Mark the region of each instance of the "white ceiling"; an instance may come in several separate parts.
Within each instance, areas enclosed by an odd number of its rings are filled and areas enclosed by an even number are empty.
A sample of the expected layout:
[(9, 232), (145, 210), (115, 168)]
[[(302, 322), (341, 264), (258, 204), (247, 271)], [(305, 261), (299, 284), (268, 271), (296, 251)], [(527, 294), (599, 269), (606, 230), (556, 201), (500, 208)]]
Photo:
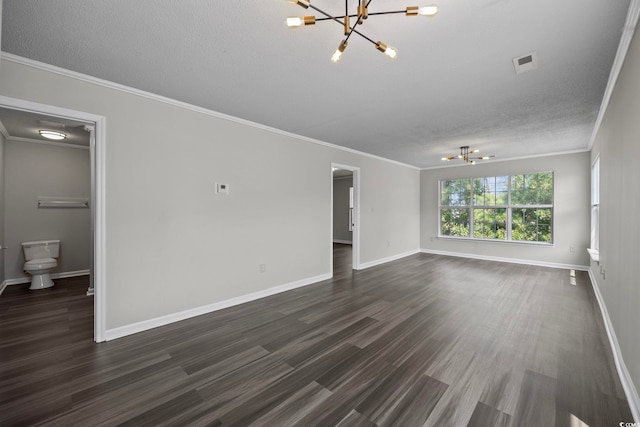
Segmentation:
[[(421, 167), (440, 166), (442, 157), (457, 154), (461, 145), (469, 145), (499, 159), (587, 149), (627, 14), (629, 0), (603, 2), (594, 0), (439, 0), (440, 12), (435, 18), (389, 15), (371, 17), (358, 29), (373, 40), (380, 40), (399, 49), (398, 59), (390, 61), (363, 38), (353, 35), (340, 63), (332, 64), (329, 58), (343, 37), (340, 25), (324, 21), (312, 27), (289, 29), (284, 24), (285, 17), (312, 13), (282, 0), (256, 1), (184, 0), (3, 0), (2, 50), (294, 133)], [(512, 59), (536, 51), (539, 68), (516, 76)], [(369, 12), (403, 9), (414, 1), (372, 0)], [(313, 0), (314, 5), (336, 15), (344, 13), (343, 0)]]

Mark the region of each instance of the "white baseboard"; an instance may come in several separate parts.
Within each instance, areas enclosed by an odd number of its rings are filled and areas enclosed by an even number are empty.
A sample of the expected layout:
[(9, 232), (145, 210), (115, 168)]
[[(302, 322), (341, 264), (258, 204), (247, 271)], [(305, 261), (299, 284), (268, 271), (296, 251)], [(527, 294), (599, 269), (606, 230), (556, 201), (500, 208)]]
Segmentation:
[(223, 309), (245, 303), (319, 282), (330, 279), (332, 275), (328, 273), (321, 275), (296, 281), (256, 292), (207, 305), (151, 319), (124, 326), (106, 330), (104, 336), (107, 341), (112, 340), (172, 323), (176, 322)]
[[(52, 273), (51, 276), (52, 279), (57, 279), (75, 277), (82, 276), (90, 274), (90, 270), (81, 270), (68, 272)], [(31, 282), (31, 277), (24, 277), (14, 278), (5, 280), (0, 286), (0, 295), (7, 286), (29, 283)]]
[(358, 266), (358, 270), (362, 270), (365, 269), (382, 264), (400, 259), (409, 256), (420, 253), (420, 250), (413, 250), (407, 252), (388, 257), (364, 263), (362, 263)]
[(599, 290), (595, 276), (591, 268), (588, 268), (589, 277), (597, 300), (599, 305), (613, 354), (616, 367), (619, 376), (629, 405), (635, 422), (640, 424), (640, 400), (637, 389), (634, 384), (629, 372), (624, 362), (617, 338), (605, 303), (601, 293)]
[(352, 241), (351, 240), (347, 240), (333, 239), (333, 243), (337, 243), (342, 244), (352, 245)]
[(582, 271), (587, 271), (589, 266), (569, 264), (546, 262), (542, 261), (519, 259), (472, 254), (468, 253), (452, 252), (428, 249), (421, 249), (422, 253), (466, 258), (482, 260), (510, 263), (531, 265), (563, 269), (570, 269)]

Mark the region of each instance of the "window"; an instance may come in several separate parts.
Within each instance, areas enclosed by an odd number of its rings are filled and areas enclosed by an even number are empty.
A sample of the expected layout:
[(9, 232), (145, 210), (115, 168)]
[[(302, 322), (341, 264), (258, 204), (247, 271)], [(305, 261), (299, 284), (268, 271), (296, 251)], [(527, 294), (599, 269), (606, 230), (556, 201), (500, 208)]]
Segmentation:
[(445, 180), (440, 180), (440, 236), (495, 240), (552, 243), (553, 195), (553, 172), (516, 175)]
[(591, 174), (591, 225), (590, 248), (593, 251), (597, 254), (599, 251), (599, 202), (600, 176), (599, 159), (598, 157), (592, 165)]

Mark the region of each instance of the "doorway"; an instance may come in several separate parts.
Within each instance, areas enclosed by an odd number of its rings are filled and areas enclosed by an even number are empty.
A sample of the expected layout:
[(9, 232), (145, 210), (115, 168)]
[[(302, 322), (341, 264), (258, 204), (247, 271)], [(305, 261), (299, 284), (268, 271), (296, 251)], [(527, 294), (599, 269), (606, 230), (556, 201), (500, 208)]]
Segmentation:
[[(4, 96), (0, 96), (0, 109), (10, 112), (18, 116), (36, 118), (41, 122), (53, 127), (55, 123), (64, 124), (79, 128), (88, 135), (88, 143), (90, 170), (90, 193), (89, 202), (91, 230), (89, 234), (91, 241), (89, 247), (91, 252), (89, 269), (90, 281), (86, 294), (94, 294), (94, 341), (99, 342), (104, 341), (105, 324), (104, 319), (104, 230), (104, 162), (105, 118), (97, 115), (71, 110), (49, 105), (40, 104)], [(8, 141), (27, 139), (23, 136), (9, 136)], [(5, 128), (3, 134), (9, 135)]]
[(331, 271), (334, 277), (345, 274), (350, 275), (353, 269), (359, 269), (359, 254), (360, 232), (359, 210), (360, 190), (360, 170), (356, 167), (332, 163), (331, 168), (331, 237), (330, 241), (331, 253)]

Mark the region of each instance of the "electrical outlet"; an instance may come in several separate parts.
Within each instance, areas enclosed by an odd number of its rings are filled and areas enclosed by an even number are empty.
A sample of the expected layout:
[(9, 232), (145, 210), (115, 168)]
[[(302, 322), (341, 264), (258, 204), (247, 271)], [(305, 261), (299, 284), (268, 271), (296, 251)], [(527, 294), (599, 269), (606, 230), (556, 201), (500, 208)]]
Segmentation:
[(259, 267), (260, 273), (265, 273), (266, 271), (266, 264), (260, 264)]
[(570, 252), (571, 253), (575, 253), (575, 247), (572, 246), (569, 248)]

